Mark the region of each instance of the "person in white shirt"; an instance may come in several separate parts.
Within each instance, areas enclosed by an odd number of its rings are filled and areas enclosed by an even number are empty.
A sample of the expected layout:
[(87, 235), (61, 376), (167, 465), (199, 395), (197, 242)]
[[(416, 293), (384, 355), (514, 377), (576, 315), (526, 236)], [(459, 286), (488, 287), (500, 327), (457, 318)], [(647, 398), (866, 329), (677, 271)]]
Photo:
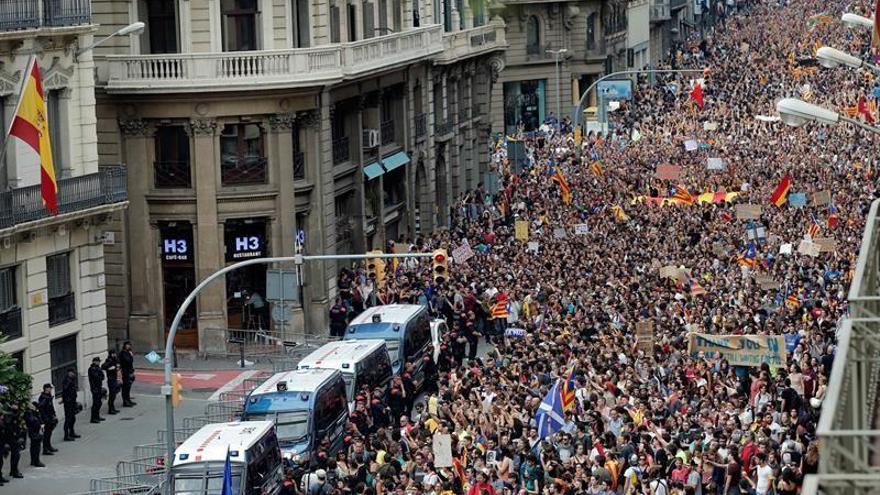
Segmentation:
[(757, 495), (767, 495), (771, 490), (773, 482), (773, 468), (768, 465), (766, 455), (762, 453), (756, 454), (757, 465), (754, 469), (755, 473), (755, 491)]

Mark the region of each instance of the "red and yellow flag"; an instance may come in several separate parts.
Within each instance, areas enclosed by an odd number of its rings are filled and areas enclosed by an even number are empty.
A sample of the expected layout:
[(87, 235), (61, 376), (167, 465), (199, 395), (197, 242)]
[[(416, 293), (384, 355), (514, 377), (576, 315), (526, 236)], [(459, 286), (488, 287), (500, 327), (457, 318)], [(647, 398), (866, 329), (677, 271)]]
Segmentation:
[(770, 198), (770, 202), (778, 207), (780, 207), (785, 204), (789, 190), (791, 185), (791, 180), (789, 175), (785, 175), (775, 189), (773, 193)]
[(572, 200), (572, 196), (570, 188), (566, 180), (561, 171), (558, 168), (551, 178), (551, 180), (555, 181), (558, 183), (562, 199), (565, 204), (570, 204)]
[(52, 158), (49, 127), (46, 108), (39, 70), (36, 60), (32, 59), (30, 64), (28, 77), (24, 83), (21, 97), (17, 111), (12, 122), (9, 134), (18, 138), (30, 146), (39, 157), (41, 172), (41, 193), (44, 206), (53, 214), (57, 214), (57, 195), (58, 189), (54, 165)]

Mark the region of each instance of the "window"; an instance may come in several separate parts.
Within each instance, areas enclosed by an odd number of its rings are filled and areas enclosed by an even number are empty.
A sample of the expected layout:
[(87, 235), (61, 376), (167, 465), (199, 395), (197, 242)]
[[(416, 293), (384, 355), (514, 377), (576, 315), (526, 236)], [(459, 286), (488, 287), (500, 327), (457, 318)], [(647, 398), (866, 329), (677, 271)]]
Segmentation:
[(64, 323), (75, 319), (75, 297), (71, 285), (71, 277), (70, 252), (46, 257), (49, 304), (49, 327)]
[(359, 393), (365, 387), (371, 391), (377, 387), (381, 387), (385, 385), (392, 375), (390, 359), (386, 348), (382, 347), (378, 351), (367, 357), (359, 366), (358, 376), (355, 388), (355, 393)]
[(514, 133), (520, 124), (525, 131), (533, 131), (544, 121), (546, 100), (545, 96), (546, 80), (526, 80), (528, 81), (510, 82), (504, 83), (503, 91), (504, 97), (505, 132)]
[(539, 21), (536, 16), (529, 16), (526, 27), (526, 48), (527, 54), (531, 55), (540, 54), (541, 50), (540, 43), (540, 30)]
[(596, 24), (597, 14), (594, 12), (589, 15), (587, 19), (586, 30), (586, 50), (594, 50), (596, 47)]
[(7, 267), (0, 270), (0, 334), (10, 340), (22, 337), (21, 309), (18, 303), (16, 276), (16, 267)]
[(378, 10), (379, 14), (378, 21), (378, 36), (387, 35), (391, 29), (388, 25), (388, 21), (389, 21), (387, 13), (388, 11), (388, 0), (378, 0)]
[(267, 178), (267, 162), (264, 152), (264, 137), (262, 128), (257, 124), (248, 123), (226, 124), (220, 136), (221, 152), (221, 177), (222, 185), (252, 184), (265, 183)]
[[(401, 0), (392, 0), (392, 5), (393, 11), (392, 15), (393, 23), (392, 28), (394, 32), (400, 32), (402, 29), (402, 13), (403, 9), (401, 4)], [(417, 5), (412, 8), (417, 9)], [(418, 27), (416, 24), (414, 27)]]
[(485, 25), (485, 7), (486, 5), (485, 0), (469, 0), (471, 9), (473, 14), (473, 25), (476, 27)]
[(415, 28), (420, 27), (420, 8), (418, 0), (413, 0), (413, 7), (412, 11), (413, 19), (413, 27)]
[[(0, 174), (0, 190), (6, 190), (8, 183), (7, 185), (6, 163), (6, 153), (0, 154), (0, 170), (4, 170), (4, 172)], [(6, 115), (5, 105), (6, 103), (4, 97), (0, 96), (0, 134), (5, 136), (6, 132), (6, 120), (5, 113)]]
[(334, 4), (330, 6), (330, 33), (331, 43), (337, 43), (341, 42), (340, 24), (341, 20), (340, 13), (340, 9), (338, 5)]
[(418, 357), (425, 346), (430, 342), (431, 338), (430, 327), (426, 311), (424, 312), (408, 323), (406, 331), (405, 342), (404, 341), (406, 360), (409, 362)]
[(155, 138), (154, 182), (156, 188), (191, 188), (190, 149), (189, 137), (183, 125), (162, 125), (157, 127)]
[(357, 19), (356, 6), (352, 3), (347, 3), (348, 27), (348, 37), (347, 41), (351, 42), (357, 40)]
[(221, 0), (223, 47), (225, 51), (245, 51), (258, 49), (257, 36), (257, 20), (259, 13), (257, 5), (258, 0)]
[(15, 363), (14, 366), (16, 370), (20, 372), (24, 372), (24, 351), (17, 351), (19, 352), (12, 353), (11, 356)]
[(149, 53), (155, 54), (168, 53), (176, 53), (179, 51), (178, 42), (178, 34), (176, 12), (177, 6), (177, 2), (172, 0), (145, 0), (147, 30), (145, 34), (148, 38)]
[(437, 0), (438, 5), (442, 3), (443, 19), (444, 31), (448, 32), (452, 31), (451, 3), (454, 0)]
[(292, 131), (293, 164), (294, 168), (294, 180), (304, 180), (306, 176), (305, 156), (302, 150), (303, 148), (301, 142), (300, 130), (298, 127), (294, 127)]
[[(309, 4), (308, 0), (291, 0), (293, 16), (292, 24), (293, 32), (293, 48), (304, 48), (310, 46), (309, 20)], [(331, 6), (331, 18), (333, 9), (336, 9), (337, 20), (338, 18), (338, 7)], [(336, 33), (338, 37), (338, 26), (335, 26)]]
[[(317, 397), (315, 406), (314, 415), (316, 429), (319, 433), (328, 428), (347, 410), (347, 399), (344, 382), (341, 378), (328, 388), (322, 390)], [(315, 445), (320, 445), (320, 437)]]
[(49, 129), (51, 144), (52, 156), (55, 170), (58, 178), (64, 178), (68, 168), (65, 163), (62, 151), (63, 147), (63, 143), (61, 133), (63, 118), (61, 114), (61, 99), (60, 90), (49, 90), (47, 93), (47, 116), (49, 120)]
[(371, 2), (363, 2), (362, 6), (363, 16), (363, 34), (364, 38), (371, 38), (375, 36), (375, 24), (374, 19), (375, 15), (374, 10), (374, 4)]
[(62, 389), (62, 384), (68, 369), (77, 370), (77, 336), (74, 334), (50, 342), (50, 352), (51, 380), (56, 390), (56, 394), (60, 394)]

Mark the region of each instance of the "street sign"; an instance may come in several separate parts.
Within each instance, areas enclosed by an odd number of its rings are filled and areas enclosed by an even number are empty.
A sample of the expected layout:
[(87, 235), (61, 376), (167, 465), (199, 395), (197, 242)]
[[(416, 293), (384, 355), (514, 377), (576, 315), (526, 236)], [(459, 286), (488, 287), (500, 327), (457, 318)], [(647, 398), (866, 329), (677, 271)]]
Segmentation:
[(297, 274), (295, 270), (276, 269), (267, 269), (266, 274), (266, 299), (270, 301), (299, 301), (299, 282)]

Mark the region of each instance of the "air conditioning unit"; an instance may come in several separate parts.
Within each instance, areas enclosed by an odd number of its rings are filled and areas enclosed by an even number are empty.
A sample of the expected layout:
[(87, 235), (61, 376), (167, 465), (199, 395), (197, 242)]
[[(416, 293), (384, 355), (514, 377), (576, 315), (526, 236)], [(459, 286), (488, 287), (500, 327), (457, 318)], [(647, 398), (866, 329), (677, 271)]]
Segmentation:
[(378, 147), (380, 143), (380, 138), (378, 129), (364, 129), (363, 132), (363, 140), (362, 140), (364, 148), (374, 148)]

